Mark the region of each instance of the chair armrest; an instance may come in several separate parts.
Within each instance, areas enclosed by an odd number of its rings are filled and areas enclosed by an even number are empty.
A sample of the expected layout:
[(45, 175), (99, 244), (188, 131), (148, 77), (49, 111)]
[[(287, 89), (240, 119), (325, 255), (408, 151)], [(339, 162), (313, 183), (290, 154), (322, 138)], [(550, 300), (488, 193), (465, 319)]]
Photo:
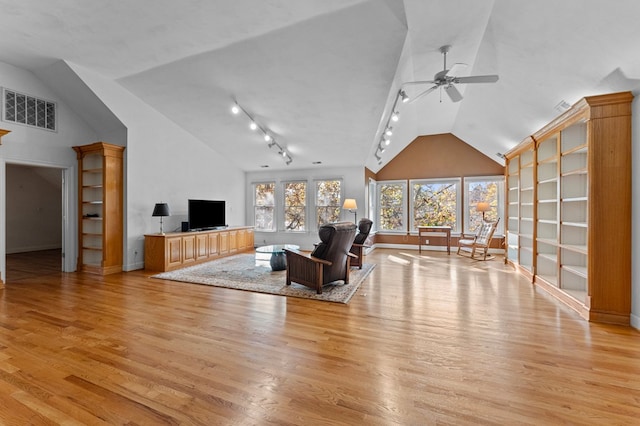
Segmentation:
[(470, 239), (475, 240), (476, 236), (476, 234), (467, 234), (461, 233), (459, 238), (462, 239)]
[(359, 258), (358, 256), (350, 252), (347, 253), (349, 257), (357, 259)]
[(301, 252), (297, 250), (293, 249), (286, 249), (284, 250), (287, 255), (291, 255), (295, 258), (303, 258), (313, 262), (318, 263), (329, 266), (332, 265), (332, 262), (309, 255), (311, 254)]

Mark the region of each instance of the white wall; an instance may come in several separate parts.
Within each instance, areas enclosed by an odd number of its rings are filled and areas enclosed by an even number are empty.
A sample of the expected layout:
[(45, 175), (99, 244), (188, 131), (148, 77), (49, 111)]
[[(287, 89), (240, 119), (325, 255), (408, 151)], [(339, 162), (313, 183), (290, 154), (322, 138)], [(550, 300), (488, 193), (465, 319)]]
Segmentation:
[(188, 198), (225, 200), (227, 208), (226, 216), (229, 225), (245, 225), (245, 173), (232, 165), (201, 142), (116, 83), (105, 79), (89, 70), (72, 64), (68, 64), (127, 128), (125, 209), (125, 270), (143, 268), (144, 252), (144, 234), (159, 232), (159, 219), (151, 216), (155, 203), (164, 202), (169, 204), (172, 215), (164, 220), (164, 231), (179, 230), (182, 221), (186, 220)]
[[(282, 183), (287, 181), (298, 180), (306, 180), (308, 184), (308, 195), (307, 210), (309, 229), (305, 232), (284, 232), (283, 227), (282, 215), (277, 216), (278, 232), (256, 232), (254, 237), (256, 246), (268, 244), (295, 244), (306, 250), (312, 250), (313, 244), (319, 241), (313, 213), (314, 182), (318, 180), (331, 179), (342, 179), (343, 186), (342, 199), (349, 198), (355, 198), (358, 208), (357, 214), (358, 220), (364, 216), (365, 208), (365, 191), (364, 170), (363, 166), (353, 168), (298, 169), (271, 172), (265, 171), (247, 173), (246, 197), (246, 222), (250, 225), (254, 225), (253, 198), (253, 183), (276, 181), (276, 205), (283, 206)], [(354, 214), (347, 211), (342, 211), (341, 220), (354, 221)]]

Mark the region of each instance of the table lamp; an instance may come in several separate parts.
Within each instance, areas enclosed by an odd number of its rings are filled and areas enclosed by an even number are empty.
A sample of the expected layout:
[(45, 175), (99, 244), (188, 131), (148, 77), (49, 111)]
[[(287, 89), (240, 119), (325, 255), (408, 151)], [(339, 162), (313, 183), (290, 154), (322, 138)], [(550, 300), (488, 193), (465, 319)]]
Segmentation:
[(170, 212), (169, 207), (167, 203), (156, 203), (152, 214), (152, 217), (160, 217), (160, 234), (164, 234), (163, 229), (163, 217), (165, 217), (170, 216)]

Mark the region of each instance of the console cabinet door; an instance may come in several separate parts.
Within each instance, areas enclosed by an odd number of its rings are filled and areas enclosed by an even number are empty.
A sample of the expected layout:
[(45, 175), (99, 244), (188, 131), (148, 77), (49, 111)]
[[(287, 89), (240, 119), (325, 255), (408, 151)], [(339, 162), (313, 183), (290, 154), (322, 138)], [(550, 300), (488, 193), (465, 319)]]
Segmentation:
[(190, 262), (195, 262), (196, 258), (196, 235), (190, 235), (182, 237), (183, 259), (183, 264), (192, 263)]
[(215, 257), (219, 256), (219, 234), (217, 233), (212, 233), (208, 234), (208, 253), (209, 257)]
[(219, 235), (219, 241), (220, 253), (221, 255), (225, 255), (229, 253), (229, 232), (220, 232)]
[(196, 260), (200, 260), (204, 259), (208, 257), (208, 239), (209, 239), (207, 234), (200, 234), (196, 236)]
[(166, 238), (167, 249), (166, 252), (166, 267), (169, 268), (180, 266), (182, 263), (182, 239), (183, 238), (179, 237)]

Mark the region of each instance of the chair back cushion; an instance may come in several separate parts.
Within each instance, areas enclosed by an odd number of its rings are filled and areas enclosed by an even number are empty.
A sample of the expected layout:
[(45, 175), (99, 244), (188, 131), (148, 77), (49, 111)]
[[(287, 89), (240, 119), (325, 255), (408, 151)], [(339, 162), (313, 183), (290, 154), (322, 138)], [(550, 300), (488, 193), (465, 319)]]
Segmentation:
[(478, 245), (484, 246), (489, 244), (492, 238), (494, 232), (497, 226), (497, 221), (495, 222), (483, 222), (483, 224), (477, 233), (475, 243)]
[(356, 231), (356, 225), (351, 222), (340, 222), (322, 225), (319, 230), (319, 235), (321, 242), (317, 244), (311, 255), (328, 261), (332, 262), (332, 266), (324, 266), (324, 275), (323, 280), (325, 284), (339, 279), (344, 279), (346, 272), (346, 264), (348, 253), (353, 243)]
[(362, 218), (359, 222), (358, 227), (358, 232), (355, 237), (354, 242), (356, 244), (364, 244), (369, 235), (373, 223), (370, 219), (366, 218)]

